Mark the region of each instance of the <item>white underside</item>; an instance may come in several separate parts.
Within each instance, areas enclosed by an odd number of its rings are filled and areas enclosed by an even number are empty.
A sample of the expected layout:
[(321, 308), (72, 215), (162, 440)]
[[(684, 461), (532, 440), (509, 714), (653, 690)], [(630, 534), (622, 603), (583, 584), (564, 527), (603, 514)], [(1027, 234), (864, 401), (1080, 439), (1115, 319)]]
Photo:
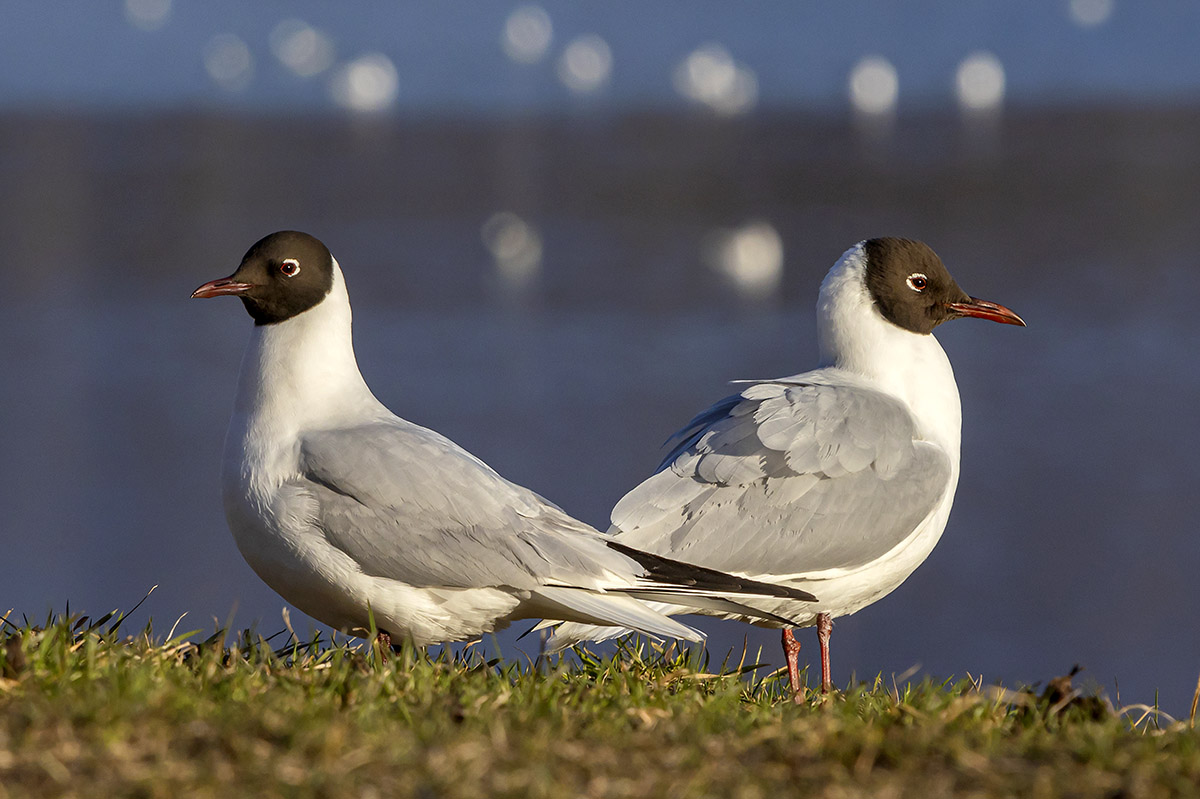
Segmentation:
[(439, 588), (417, 587), (392, 579), (365, 574), (349, 556), (329, 544), (314, 527), (306, 525), (290, 529), (274, 524), (267, 530), (260, 521), (242, 516), (236, 497), (228, 519), (240, 552), (261, 579), (292, 605), (321, 622), (345, 632), (361, 634), (369, 629), (372, 618), (376, 627), (421, 645), (469, 639), (505, 627), (527, 595), (494, 588)]

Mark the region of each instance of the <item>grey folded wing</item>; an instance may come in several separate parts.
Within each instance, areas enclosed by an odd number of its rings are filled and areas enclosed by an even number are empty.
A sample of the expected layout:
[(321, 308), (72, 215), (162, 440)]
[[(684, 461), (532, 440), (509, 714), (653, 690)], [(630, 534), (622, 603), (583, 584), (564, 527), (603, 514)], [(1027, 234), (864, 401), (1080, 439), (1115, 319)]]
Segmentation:
[(952, 462), (944, 450), (919, 438), (915, 420), (904, 404), (862, 382), (820, 370), (793, 378), (755, 382), (696, 417), (677, 436), (677, 442), (657, 472), (627, 494), (612, 510), (613, 529), (627, 545), (722, 570), (751, 575), (786, 575), (855, 568), (875, 560), (908, 537), (938, 505), (950, 484)]
[(424, 587), (474, 587), (499, 586), (525, 590), (548, 584), (588, 588), (618, 585), (632, 581), (633, 562), (605, 546), (605, 537), (523, 488), (508, 481), (454, 443), (435, 432), (398, 418), (376, 423), (309, 434), (301, 440), (299, 489), (313, 500), (309, 505), (314, 522), (330, 543), (353, 558), (365, 573)]

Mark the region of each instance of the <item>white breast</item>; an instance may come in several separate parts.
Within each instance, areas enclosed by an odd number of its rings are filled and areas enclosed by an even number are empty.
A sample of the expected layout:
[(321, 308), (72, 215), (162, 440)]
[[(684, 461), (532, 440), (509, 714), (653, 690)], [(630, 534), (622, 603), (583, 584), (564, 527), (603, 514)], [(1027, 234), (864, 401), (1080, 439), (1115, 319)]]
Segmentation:
[(864, 282), (865, 258), (860, 244), (847, 251), (823, 281), (818, 304), (818, 335), (822, 365), (846, 370), (907, 403), (917, 423), (920, 437), (942, 449), (951, 461), (951, 475), (941, 502), (907, 539), (877, 561), (853, 570), (815, 574), (795, 584), (816, 594), (821, 601), (811, 607), (812, 615), (822, 611), (836, 617), (851, 614), (894, 590), (928, 557), (946, 527), (955, 493), (960, 468), (961, 404), (950, 361), (933, 335), (915, 334), (885, 320), (875, 307)]

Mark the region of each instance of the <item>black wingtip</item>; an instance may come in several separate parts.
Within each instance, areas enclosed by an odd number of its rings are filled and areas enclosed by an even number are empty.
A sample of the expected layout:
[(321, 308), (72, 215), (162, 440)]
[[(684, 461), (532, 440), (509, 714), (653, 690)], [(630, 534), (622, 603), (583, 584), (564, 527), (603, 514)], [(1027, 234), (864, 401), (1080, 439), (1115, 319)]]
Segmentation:
[(700, 589), (733, 593), (759, 595), (813, 602), (817, 601), (817, 597), (806, 591), (786, 586), (756, 581), (734, 576), (720, 571), (668, 558), (626, 546), (614, 540), (606, 541), (607, 546), (637, 562), (645, 568), (649, 577), (662, 582), (676, 585), (693, 586)]

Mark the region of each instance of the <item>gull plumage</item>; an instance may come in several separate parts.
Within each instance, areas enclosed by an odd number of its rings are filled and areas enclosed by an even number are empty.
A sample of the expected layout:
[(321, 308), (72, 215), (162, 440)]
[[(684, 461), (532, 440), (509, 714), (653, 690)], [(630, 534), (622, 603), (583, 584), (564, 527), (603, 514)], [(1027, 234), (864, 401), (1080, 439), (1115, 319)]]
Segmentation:
[(739, 600), (764, 593), (804, 600), (805, 592), (752, 582), (635, 551), (575, 519), (531, 491), (509, 481), (444, 436), (394, 415), (372, 395), (359, 370), (353, 350), (350, 302), (341, 268), (322, 242), (301, 232), (281, 231), (254, 244), (231, 277), (204, 284), (193, 297), (238, 296), (256, 322), (243, 360), (224, 452), (222, 486), (226, 517), (240, 551), (256, 573), (288, 602), (331, 627), (362, 634), (373, 620), (380, 631), (424, 645), (473, 638), (521, 618), (547, 618), (597, 624), (618, 624), (658, 636), (700, 640), (703, 634), (649, 608), (640, 599), (664, 599), (696, 608), (759, 613)]
[[(1025, 323), (1008, 308), (966, 296), (926, 244), (903, 239), (871, 239), (846, 250), (822, 282), (817, 308), (820, 363), (815, 370), (774, 380), (751, 381), (691, 420), (673, 439), (674, 445), (656, 473), (625, 495), (611, 511), (612, 531), (623, 544), (753, 579), (808, 590), (819, 598), (815, 603), (797, 603), (784, 599), (748, 600), (746, 604), (791, 620), (790, 624), (759, 620), (738, 612), (704, 611), (713, 615), (784, 628), (783, 640), (793, 689), (799, 697), (798, 646), (789, 628), (816, 625), (821, 648), (823, 691), (829, 687), (828, 643), (833, 618), (849, 615), (894, 591), (928, 556), (946, 528), (959, 476), (961, 405), (950, 362), (931, 331), (943, 321), (967, 315), (1020, 326)], [(568, 624), (557, 627), (551, 646), (613, 637), (628, 631)], [(665, 605), (654, 606), (665, 613), (688, 612)]]

